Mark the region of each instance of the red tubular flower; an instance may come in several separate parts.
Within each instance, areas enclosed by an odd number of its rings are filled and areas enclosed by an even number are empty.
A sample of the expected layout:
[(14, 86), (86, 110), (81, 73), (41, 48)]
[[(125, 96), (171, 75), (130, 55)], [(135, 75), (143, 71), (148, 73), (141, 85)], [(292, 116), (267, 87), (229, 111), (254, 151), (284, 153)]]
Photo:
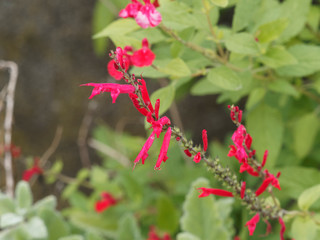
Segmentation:
[(43, 174), (43, 169), (38, 166), (39, 162), (39, 158), (35, 158), (34, 160), (34, 164), (31, 168), (26, 170), (23, 173), (23, 177), (21, 178), (25, 181), (29, 181), (32, 177), (34, 175), (38, 175)]
[(141, 106), (140, 105), (138, 99), (137, 101), (138, 96), (137, 95), (133, 93), (129, 93), (129, 96), (133, 103), (133, 104), (136, 108), (142, 115), (147, 116), (148, 114), (148, 110)]
[(204, 151), (207, 151), (208, 143), (207, 135), (207, 131), (204, 129), (203, 128), (202, 133), (203, 147)]
[(240, 166), (240, 170), (239, 172), (241, 173), (245, 171), (249, 172), (247, 173), (249, 174), (256, 177), (259, 176), (259, 173), (255, 171), (254, 170), (249, 164), (245, 162), (246, 163), (244, 163)]
[(151, 66), (155, 58), (155, 54), (153, 53), (149, 47), (149, 44), (147, 39), (145, 37), (142, 41), (142, 48), (134, 52), (131, 58), (132, 65), (139, 67)]
[(188, 157), (191, 157), (192, 155), (190, 151), (188, 150), (190, 149), (185, 149), (184, 152)]
[(251, 138), (250, 134), (246, 134), (245, 137), (244, 141), (246, 146), (248, 150), (251, 148), (252, 140), (252, 136)]
[(238, 106), (232, 106), (232, 108), (229, 104), (228, 107), (230, 110), (230, 119), (231, 117), (232, 121), (236, 121), (236, 116), (237, 118), (237, 122), (240, 123), (241, 123), (242, 117), (242, 110), (240, 110)]
[(159, 119), (160, 120), (154, 121), (152, 123), (152, 127), (154, 132), (157, 136), (157, 138), (159, 138), (162, 131), (163, 126), (166, 125), (171, 125), (170, 119), (167, 117), (165, 116)]
[[(128, 55), (121, 47), (117, 47), (115, 53), (115, 63), (118, 63), (121, 67), (122, 69), (127, 70), (130, 65), (130, 60)], [(118, 69), (118, 65), (116, 64), (114, 64), (115, 69)]]
[(138, 162), (139, 162), (141, 158), (142, 160), (142, 164), (144, 164), (145, 160), (148, 156), (148, 152), (153, 143), (153, 142), (155, 138), (155, 134), (153, 131), (145, 143), (140, 152), (136, 158), (134, 162), (134, 168)]
[(264, 167), (265, 166), (268, 155), (268, 150), (265, 150), (263, 157), (263, 161), (262, 162), (261, 167)]
[(199, 163), (201, 160), (201, 154), (199, 151), (194, 157), (193, 161), (197, 163)]
[(273, 178), (269, 177), (265, 179), (264, 180), (260, 187), (259, 187), (255, 193), (257, 197), (258, 196), (261, 195), (267, 188), (272, 181), (272, 179)]
[(162, 239), (160, 236), (159, 237), (155, 231), (155, 227), (154, 226), (150, 226), (150, 229), (148, 235), (148, 239), (146, 240), (171, 240), (171, 238), (169, 234), (165, 233)]
[(245, 195), (246, 186), (246, 182), (242, 182), (241, 185), (240, 195), (241, 199), (243, 199)]
[(209, 196), (211, 194), (220, 196), (229, 197), (233, 197), (233, 193), (232, 192), (220, 189), (207, 188), (201, 187), (203, 188), (199, 188), (197, 189), (202, 191), (202, 193), (198, 196), (199, 198)]
[(162, 162), (164, 162), (168, 159), (167, 154), (168, 149), (169, 147), (171, 136), (172, 131), (170, 127), (169, 127), (164, 137), (163, 142), (161, 147), (160, 152), (158, 159), (154, 168), (156, 170), (160, 170), (160, 166)]
[(123, 73), (119, 71), (115, 68), (115, 62), (116, 61), (112, 60), (108, 63), (107, 67), (109, 75), (116, 79), (117, 80), (121, 80), (123, 76)]
[(272, 227), (270, 223), (266, 220), (264, 221), (267, 225), (266, 232), (264, 236), (268, 236), (271, 232), (272, 231)]
[(260, 216), (258, 212), (252, 219), (247, 222), (245, 226), (247, 226), (249, 231), (249, 235), (252, 236), (255, 230), (256, 226), (256, 225), (259, 221), (260, 220)]
[(159, 117), (159, 113), (160, 103), (160, 99), (157, 99), (155, 103), (155, 116), (157, 120)]
[(147, 105), (151, 113), (152, 112), (153, 114), (154, 110), (152, 104), (150, 100), (149, 94), (147, 89), (145, 81), (142, 77), (141, 75), (141, 79), (137, 80), (143, 85), (139, 85), (139, 88), (141, 92), (144, 103)]
[(111, 194), (107, 192), (102, 192), (101, 195), (102, 200), (97, 201), (95, 204), (95, 211), (98, 213), (100, 213), (106, 210), (110, 207), (116, 204), (117, 202)]
[(278, 219), (281, 226), (280, 235), (280, 239), (283, 240), (284, 240), (284, 233), (286, 229), (286, 227), (282, 218), (280, 216), (279, 219)]
[(111, 94), (112, 99), (112, 103), (116, 103), (115, 102), (117, 98), (120, 93), (134, 93), (135, 89), (132, 85), (126, 84), (106, 83), (86, 83), (88, 84), (83, 84), (79, 86), (93, 86), (94, 88), (89, 98), (90, 99), (91, 99), (95, 96), (103, 92), (110, 92)]
[(122, 9), (119, 13), (119, 17), (126, 18), (135, 18), (135, 17), (140, 9), (143, 5), (139, 1), (135, 0), (131, 0), (132, 3), (128, 4), (125, 8), (126, 9)]

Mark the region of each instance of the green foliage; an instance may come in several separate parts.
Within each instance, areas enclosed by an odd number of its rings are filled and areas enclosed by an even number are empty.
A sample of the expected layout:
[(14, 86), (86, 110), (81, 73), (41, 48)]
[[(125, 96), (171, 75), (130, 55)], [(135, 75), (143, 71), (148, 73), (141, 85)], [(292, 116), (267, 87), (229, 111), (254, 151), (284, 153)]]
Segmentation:
[(316, 202), (320, 197), (320, 185), (317, 185), (315, 186), (307, 189), (299, 196), (298, 200), (298, 204), (300, 208), (300, 209), (304, 210), (308, 210), (312, 204)]

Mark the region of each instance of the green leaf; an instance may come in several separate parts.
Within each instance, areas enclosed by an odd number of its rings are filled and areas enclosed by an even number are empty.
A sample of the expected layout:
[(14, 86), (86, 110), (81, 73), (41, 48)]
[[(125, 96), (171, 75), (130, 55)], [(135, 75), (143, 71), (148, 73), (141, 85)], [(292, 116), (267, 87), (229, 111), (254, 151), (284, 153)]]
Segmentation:
[(220, 93), (222, 90), (223, 89), (219, 87), (214, 84), (211, 81), (210, 82), (206, 76), (205, 78), (198, 80), (196, 84), (191, 88), (191, 94), (193, 95), (200, 96), (214, 94)]
[(191, 72), (189, 68), (184, 61), (180, 58), (176, 58), (174, 59), (173, 59), (165, 66), (158, 69), (158, 71), (162, 72), (163, 73), (168, 74), (174, 77), (185, 77), (191, 75)]
[(25, 230), (28, 234), (30, 237), (30, 239), (43, 239), (48, 237), (48, 234), (47, 229), (42, 219), (38, 217), (32, 217), (24, 226)]
[(21, 181), (17, 184), (15, 193), (16, 199), (16, 206), (23, 211), (25, 211), (30, 207), (31, 207), (33, 199), (31, 191), (29, 184), (25, 181)]
[(204, 198), (198, 198), (199, 193), (196, 188), (203, 187), (209, 187), (208, 180), (200, 178), (194, 181), (186, 197), (186, 199), (183, 205), (183, 215), (180, 221), (182, 230), (190, 233), (196, 236), (200, 239), (213, 240), (217, 239), (222, 240), (230, 239), (232, 235), (232, 230), (226, 226), (226, 221), (225, 217), (220, 215), (218, 209), (220, 206), (216, 204), (213, 196), (209, 196)]
[(260, 5), (261, 0), (254, 0), (256, 1), (248, 0), (239, 0), (237, 4), (236, 3), (234, 18), (233, 16), (232, 29), (235, 33), (236, 32), (248, 26), (254, 19), (254, 14)]
[(311, 206), (314, 203), (320, 198), (320, 184), (318, 185), (317, 185), (307, 189), (299, 196), (298, 201), (298, 205), (301, 210), (307, 211)]
[(316, 224), (313, 219), (300, 217), (296, 217), (293, 222), (291, 226), (291, 236), (296, 240), (314, 240), (318, 239), (316, 236), (318, 230), (318, 226)]
[(180, 232), (177, 236), (177, 240), (202, 240), (196, 236), (193, 235), (193, 234), (185, 232), (181, 233)]
[(15, 206), (14, 202), (13, 201), (13, 200), (8, 197), (4, 195), (5, 196), (0, 196), (0, 216), (5, 213), (12, 212), (14, 212)]
[[(113, 20), (114, 16), (110, 10), (100, 1), (96, 1), (93, 12), (92, 29), (93, 32), (96, 33), (100, 32), (101, 30)], [(107, 47), (107, 40), (105, 39), (99, 38), (101, 39), (93, 39), (93, 44), (94, 50), (97, 55), (101, 56), (104, 54)]]
[(178, 223), (179, 215), (177, 209), (170, 198), (164, 195), (163, 195), (157, 199), (157, 224), (156, 226), (160, 229), (166, 232), (168, 232), (172, 234), (175, 233), (178, 227)]
[(229, 0), (211, 0), (211, 2), (217, 6), (222, 7), (226, 7), (228, 4)]
[(308, 13), (311, 0), (286, 0), (281, 6), (281, 10), (280, 17), (282, 18), (286, 18), (288, 21), (288, 25), (281, 35), (279, 39), (279, 40), (283, 42), (287, 41), (298, 34), (303, 28), (307, 19), (307, 15)]
[(42, 209), (39, 214), (39, 216), (44, 222), (48, 232), (48, 240), (55, 240), (68, 235), (70, 232), (70, 230), (67, 224), (64, 220), (60, 213), (54, 211), (49, 209)]
[(171, 83), (170, 85), (169, 85), (154, 92), (151, 96), (151, 101), (153, 105), (154, 105), (157, 99), (160, 99), (160, 105), (159, 116), (166, 112), (170, 107), (174, 99), (175, 93), (175, 89)]
[(41, 210), (42, 209), (47, 209), (54, 210), (56, 208), (57, 204), (57, 200), (55, 196), (51, 195), (50, 195), (38, 201), (32, 206), (32, 210), (37, 211)]
[(294, 56), (287, 51), (284, 47), (280, 46), (277, 46), (269, 48), (265, 55), (260, 56), (259, 59), (261, 62), (270, 67), (274, 68), (278, 68), (282, 66), (290, 65), (298, 63), (298, 62)]
[(123, 36), (140, 28), (140, 26), (136, 24), (135, 20), (130, 18), (121, 18), (115, 21), (114, 21), (109, 25), (101, 31), (93, 36), (94, 39), (103, 37), (118, 36)]
[(275, 92), (276, 92), (289, 95), (296, 97), (297, 97), (300, 95), (298, 91), (287, 81), (282, 79), (276, 79), (275, 81), (271, 82), (268, 86), (269, 89)]
[(249, 95), (248, 99), (246, 103), (246, 109), (249, 110), (253, 107), (257, 105), (264, 98), (266, 94), (266, 90), (263, 88), (257, 88), (253, 90), (252, 90)]
[(262, 157), (263, 154), (266, 149), (270, 152), (268, 158), (266, 165), (267, 168), (274, 166), (282, 145), (283, 133), (283, 128), (284, 130), (281, 114), (278, 110), (273, 108), (263, 103), (258, 105), (255, 109), (248, 113), (247, 120), (247, 128), (253, 139), (253, 148), (257, 150), (257, 155)]
[(0, 216), (0, 228), (5, 228), (16, 225), (19, 223), (23, 222), (23, 217), (17, 214), (13, 213), (5, 213)]
[(51, 184), (55, 182), (56, 180), (56, 175), (58, 175), (61, 171), (63, 167), (63, 163), (62, 160), (58, 160), (54, 162), (52, 166), (48, 172), (48, 175), (44, 176), (46, 177), (46, 182), (49, 184)]
[(241, 79), (236, 72), (224, 66), (220, 67), (219, 67), (211, 69), (207, 77), (210, 82), (215, 85), (225, 90), (237, 91), (241, 89), (242, 87)]
[(136, 240), (140, 240), (142, 239), (141, 237), (140, 230), (137, 224), (136, 220), (132, 214), (127, 214), (120, 219), (119, 227), (117, 233), (117, 240), (132, 240), (132, 239)]
[(227, 49), (232, 52), (243, 54), (253, 55), (257, 55), (260, 54), (258, 43), (255, 41), (254, 36), (248, 33), (239, 33), (231, 35), (226, 39), (225, 45), (226, 44)]
[(306, 76), (314, 73), (318, 71), (320, 71), (320, 47), (318, 46), (308, 45), (298, 44), (300, 45), (295, 45), (291, 47), (288, 49), (289, 53), (293, 55), (297, 60), (298, 62), (295, 64), (290, 65), (282, 67), (277, 69), (277, 73), (283, 76), (298, 77)]
[(93, 186), (97, 186), (105, 184), (108, 180), (108, 175), (106, 169), (103, 168), (99, 166), (93, 166), (90, 172), (90, 182)]
[(301, 158), (305, 157), (309, 153), (312, 148), (314, 144), (315, 138), (319, 129), (320, 125), (319, 119), (317, 117), (315, 113), (309, 113), (305, 115), (300, 117), (295, 123), (293, 128), (294, 146), (294, 150), (298, 157)]
[(83, 236), (79, 235), (74, 235), (76, 234), (72, 235), (60, 238), (57, 240), (85, 240)]
[(268, 43), (272, 41), (277, 39), (285, 29), (286, 28), (288, 24), (288, 20), (286, 19), (277, 19), (277, 20), (264, 24), (259, 27), (257, 31), (258, 35), (259, 42), (262, 43)]

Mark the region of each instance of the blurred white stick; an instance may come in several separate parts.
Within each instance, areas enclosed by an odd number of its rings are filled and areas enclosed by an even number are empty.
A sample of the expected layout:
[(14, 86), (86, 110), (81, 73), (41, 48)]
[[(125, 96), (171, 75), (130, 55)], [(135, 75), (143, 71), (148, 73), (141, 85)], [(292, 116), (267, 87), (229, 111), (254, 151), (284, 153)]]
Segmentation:
[(4, 159), (4, 164), (6, 183), (6, 192), (9, 196), (13, 197), (14, 191), (14, 180), (12, 162), (11, 148), (12, 126), (13, 115), (14, 105), (14, 98), (15, 90), (18, 74), (18, 67), (16, 63), (10, 61), (6, 61), (0, 60), (0, 69), (9, 69), (9, 81), (7, 89), (6, 102), (6, 110), (4, 124), (4, 148), (5, 152)]

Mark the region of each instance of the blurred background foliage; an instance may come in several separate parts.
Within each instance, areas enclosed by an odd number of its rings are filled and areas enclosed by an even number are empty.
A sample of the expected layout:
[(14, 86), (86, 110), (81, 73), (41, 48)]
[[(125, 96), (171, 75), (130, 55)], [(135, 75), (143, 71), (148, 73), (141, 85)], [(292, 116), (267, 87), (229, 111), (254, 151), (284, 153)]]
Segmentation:
[[(107, 75), (108, 49), (129, 45), (140, 48), (142, 39), (147, 37), (156, 56), (154, 63), (156, 67), (132, 68), (131, 72), (145, 77), (154, 102), (157, 97), (167, 102), (161, 110), (170, 116), (175, 124), (184, 129), (196, 143), (200, 143), (202, 128), (208, 129), (211, 157), (219, 156), (225, 165), (238, 172), (238, 163), (226, 156), (233, 127), (226, 111), (226, 104), (239, 104), (245, 111), (244, 119), (249, 132), (253, 137), (253, 146), (261, 159), (265, 149), (269, 150), (268, 168), (273, 172), (281, 171), (281, 189), (275, 193), (283, 208), (315, 211), (314, 219), (319, 219), (320, 201), (311, 202), (309, 206), (296, 204), (305, 190), (319, 184), (320, 144), (319, 124), (320, 84), (320, 39), (319, 32), (320, 12), (319, 1), (303, 0), (240, 0), (236, 1), (196, 0), (175, 1), (161, 0), (159, 10), (163, 18), (163, 24), (182, 40), (219, 53), (219, 45), (225, 50), (220, 59), (211, 59), (187, 47), (165, 28), (140, 29), (132, 19), (117, 19), (118, 11), (126, 6), (128, 0), (74, 1), (0, 1), (0, 58), (16, 61), (20, 69), (16, 95), (13, 141), (22, 148), (22, 156), (14, 162), (17, 182), (21, 179), (21, 172), (33, 162), (24, 160), (29, 156), (41, 155), (48, 148), (58, 125), (64, 128), (59, 146), (45, 166), (46, 174), (31, 184), (37, 202), (33, 203), (28, 183), (19, 182), (15, 200), (1, 194), (0, 199), (1, 230), (0, 239), (58, 239), (62, 240), (83, 239), (146, 239), (150, 226), (154, 225), (160, 234), (166, 232), (178, 240), (215, 239), (231, 239), (236, 235), (248, 240), (247, 230), (243, 227), (251, 215), (236, 201), (212, 197), (198, 201), (196, 188), (207, 186), (216, 187), (220, 186), (202, 165), (196, 165), (182, 153), (177, 144), (171, 144), (168, 154), (169, 158), (161, 171), (153, 171), (153, 165), (162, 141), (156, 141), (145, 164), (132, 170), (132, 162), (142, 147), (147, 135), (143, 120), (129, 102), (121, 96), (113, 106), (106, 96), (96, 97), (92, 106), (87, 103), (88, 89), (77, 88), (80, 84), (88, 82), (113, 82), (112, 78)], [(309, 216), (302, 216), (289, 222), (287, 236), (297, 239), (319, 239), (319, 228)], [(119, 202), (99, 215), (93, 207), (103, 191), (111, 192)], [(79, 141), (83, 127), (89, 132), (88, 141), (89, 163), (81, 160), (83, 155)], [(265, 224), (259, 224), (252, 240), (265, 233)], [(278, 239), (279, 226), (275, 225), (269, 239)], [(252, 179), (241, 176), (251, 186), (259, 186)], [(227, 3), (227, 7), (218, 7), (217, 2)], [(1, 72), (0, 78), (4, 80), (8, 77)], [(84, 116), (91, 121), (86, 124)], [(5, 183), (1, 178), (1, 189)]]

